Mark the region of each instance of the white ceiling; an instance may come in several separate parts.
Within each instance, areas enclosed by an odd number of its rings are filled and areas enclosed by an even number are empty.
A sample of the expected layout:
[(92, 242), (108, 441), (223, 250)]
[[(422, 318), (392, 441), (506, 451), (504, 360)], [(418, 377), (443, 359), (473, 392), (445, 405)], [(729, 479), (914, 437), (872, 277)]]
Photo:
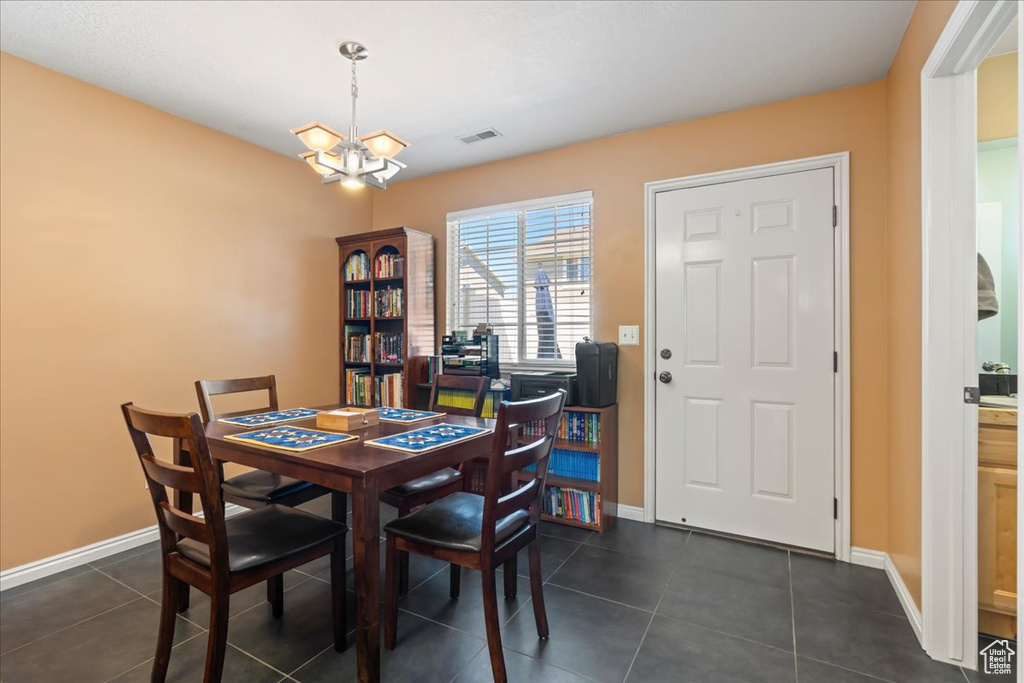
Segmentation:
[[(370, 58), (359, 65), (359, 122), (361, 134), (385, 127), (413, 143), (400, 158), (410, 166), (396, 181), (587, 140), (884, 78), (914, 8), (914, 2), (889, 0), (709, 2), (179, 2), (0, 2), (0, 46), (2, 50), (278, 152), (292, 156), (305, 148), (288, 130), (316, 119), (345, 131), (349, 122), (348, 63), (336, 53), (338, 43), (355, 39), (369, 47)], [(503, 136), (467, 146), (456, 137), (494, 126)]]

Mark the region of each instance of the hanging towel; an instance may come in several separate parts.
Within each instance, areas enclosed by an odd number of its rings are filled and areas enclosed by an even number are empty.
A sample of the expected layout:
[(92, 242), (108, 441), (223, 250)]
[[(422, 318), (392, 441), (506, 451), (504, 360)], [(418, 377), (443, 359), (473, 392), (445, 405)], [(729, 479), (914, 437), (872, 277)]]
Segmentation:
[(998, 312), (998, 303), (995, 291), (995, 285), (993, 276), (989, 266), (979, 251), (977, 257), (978, 275), (977, 279), (978, 293), (978, 319), (981, 320), (995, 316)]

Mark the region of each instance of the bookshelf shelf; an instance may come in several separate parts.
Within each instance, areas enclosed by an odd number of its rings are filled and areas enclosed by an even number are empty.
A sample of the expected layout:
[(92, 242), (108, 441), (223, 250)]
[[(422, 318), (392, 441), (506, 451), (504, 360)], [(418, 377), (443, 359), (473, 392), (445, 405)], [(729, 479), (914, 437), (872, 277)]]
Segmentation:
[(542, 513), (540, 518), (544, 521), (548, 521), (565, 525), (601, 532), (605, 529), (601, 525), (594, 523), (589, 523), (567, 518), (550, 515), (546, 513)]
[(559, 449), (571, 450), (596, 453), (601, 453), (602, 447), (600, 443), (562, 439), (555, 439), (554, 448)]
[[(602, 483), (589, 480), (558, 476), (549, 474), (546, 479), (546, 485), (571, 488), (589, 491), (600, 491)], [(520, 471), (517, 475), (521, 481), (528, 481), (532, 479), (532, 473)]]
[[(426, 379), (427, 355), (434, 346), (434, 244), (432, 235), (403, 227), (338, 237), (341, 334), (341, 401), (350, 405), (374, 406), (385, 405), (404, 407), (413, 402), (416, 384)], [(370, 361), (348, 361), (345, 356), (360, 358), (371, 357)], [(376, 358), (388, 358), (392, 360), (380, 361)]]

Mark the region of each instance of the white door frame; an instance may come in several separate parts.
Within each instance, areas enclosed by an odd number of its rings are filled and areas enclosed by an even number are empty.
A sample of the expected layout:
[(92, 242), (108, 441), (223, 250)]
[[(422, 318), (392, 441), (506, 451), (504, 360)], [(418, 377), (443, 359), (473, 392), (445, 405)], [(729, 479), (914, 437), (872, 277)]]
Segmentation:
[(975, 347), (977, 315), (976, 253), (975, 232), (977, 139), (976, 116), (976, 69), (1019, 10), (1012, 0), (960, 0), (921, 72), (922, 186), (922, 645), (932, 658), (975, 670), (977, 658), (977, 409), (963, 403), (963, 388), (977, 385), (976, 357), (966, 351)]
[(849, 151), (826, 155), (647, 183), (645, 189), (645, 336), (644, 348), (645, 392), (644, 432), (645, 438), (644, 522), (655, 522), (655, 482), (656, 478), (655, 411), (656, 322), (655, 299), (656, 264), (655, 201), (656, 193), (825, 168), (834, 169), (834, 193), (836, 198), (838, 239), (834, 241), (834, 283), (835, 350), (839, 355), (839, 371), (836, 376), (835, 390), (835, 495), (838, 500), (837, 517), (835, 521), (835, 549), (837, 560), (850, 561), (850, 359), (849, 234)]

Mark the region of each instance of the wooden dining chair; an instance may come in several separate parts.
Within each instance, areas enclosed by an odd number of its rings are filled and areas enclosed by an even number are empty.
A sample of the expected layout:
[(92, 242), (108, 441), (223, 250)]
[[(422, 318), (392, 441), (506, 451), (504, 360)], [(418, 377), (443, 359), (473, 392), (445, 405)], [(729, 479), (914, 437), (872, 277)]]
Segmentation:
[[(504, 565), (505, 598), (515, 598), (516, 574), (508, 565), (522, 548), (528, 546), (532, 600), (538, 637), (548, 638), (548, 624), (544, 606), (538, 537), (541, 511), (541, 500), (551, 452), (566, 397), (566, 391), (518, 403), (501, 402), (491, 445), (484, 496), (464, 491), (450, 494), (386, 525), (385, 648), (395, 649), (397, 634), (398, 573), (401, 554), (412, 552), (481, 571), (487, 639), (494, 681), (507, 682), (502, 649), (495, 580), (497, 567)], [(508, 484), (516, 473), (535, 464), (533, 473), (517, 490)], [(458, 597), (458, 585), (453, 572), (452, 597)], [(532, 430), (521, 430), (519, 426), (531, 424)]]
[[(279, 410), (275, 375), (270, 376), (221, 380), (198, 380), (195, 384), (202, 417), (204, 423), (227, 417), (234, 417)], [(293, 507), (330, 493), (329, 489), (307, 482), (261, 470), (253, 470), (223, 481), (223, 488), (225, 501), (252, 508), (274, 503)], [(211, 398), (214, 396), (243, 393), (255, 391), (268, 391), (268, 406), (225, 413), (215, 413)], [(342, 506), (341, 510), (334, 510), (332, 516), (335, 521), (345, 523), (347, 501), (344, 494), (338, 492), (332, 504)]]
[[(387, 490), (381, 493), (379, 500), (396, 508), (400, 517), (407, 515), (415, 508), (444, 497), (451, 493), (464, 490), (465, 469), (469, 464), (465, 463), (458, 468), (446, 468)], [(480, 417), (490, 382), (488, 377), (436, 374), (431, 388), (429, 410), (453, 415)], [(472, 407), (458, 407), (439, 403), (441, 391), (453, 391), (472, 395)], [(404, 595), (408, 591), (409, 559), (406, 553), (402, 558), (400, 585), (400, 594)]]
[[(204, 683), (215, 683), (222, 679), (231, 594), (266, 580), (278, 586), (272, 601), (272, 616), (279, 619), (283, 613), (283, 573), (327, 554), (331, 556), (332, 606), (334, 649), (344, 651), (346, 634), (345, 549), (346, 526), (300, 510), (273, 504), (225, 520), (220, 469), (212, 458), (199, 416), (195, 413), (185, 415), (150, 412), (128, 403), (122, 405), (122, 411), (146, 479), (158, 522), (163, 573), (163, 587), (157, 648), (151, 675), (152, 681), (164, 681), (167, 674), (181, 590), (191, 585), (210, 596), (211, 608)], [(191, 463), (190, 467), (157, 460), (148, 437), (152, 435), (186, 443)], [(201, 518), (175, 506), (166, 489), (198, 496), (205, 516)]]

